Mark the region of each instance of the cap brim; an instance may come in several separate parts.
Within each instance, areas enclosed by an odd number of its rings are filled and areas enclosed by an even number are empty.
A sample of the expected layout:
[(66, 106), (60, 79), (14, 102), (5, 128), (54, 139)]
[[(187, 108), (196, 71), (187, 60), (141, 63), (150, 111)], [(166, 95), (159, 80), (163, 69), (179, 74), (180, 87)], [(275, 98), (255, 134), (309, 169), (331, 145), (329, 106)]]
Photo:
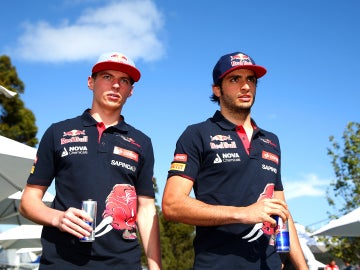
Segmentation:
[(246, 69), (254, 71), (255, 74), (257, 78), (259, 78), (265, 75), (267, 71), (264, 67), (256, 65), (237, 65), (239, 66), (235, 66), (228, 70), (219, 77), (219, 79), (223, 78), (225, 75), (235, 70), (240, 69)]
[(139, 80), (141, 76), (140, 71), (136, 68), (130, 65), (122, 63), (114, 62), (103, 62), (95, 64), (92, 70), (92, 73), (94, 73), (105, 70), (114, 70), (123, 72), (129, 75), (134, 81), (135, 82), (139, 81)]

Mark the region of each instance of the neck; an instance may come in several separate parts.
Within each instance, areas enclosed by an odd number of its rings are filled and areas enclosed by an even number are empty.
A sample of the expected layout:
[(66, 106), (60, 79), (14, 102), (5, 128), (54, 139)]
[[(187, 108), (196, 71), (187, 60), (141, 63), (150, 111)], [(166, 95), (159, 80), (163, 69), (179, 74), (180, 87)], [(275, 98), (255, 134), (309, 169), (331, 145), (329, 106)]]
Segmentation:
[(252, 127), (251, 123), (251, 119), (250, 110), (244, 110), (240, 112), (238, 111), (236, 112), (227, 110), (222, 108), (221, 111), (222, 115), (229, 121), (238, 126), (241, 125), (245, 127)]
[(105, 110), (100, 111), (92, 109), (90, 111), (91, 116), (98, 122), (103, 122), (106, 127), (115, 125), (122, 121), (122, 116), (121, 118), (120, 112), (116, 111), (116, 113), (112, 111), (111, 112), (103, 111)]

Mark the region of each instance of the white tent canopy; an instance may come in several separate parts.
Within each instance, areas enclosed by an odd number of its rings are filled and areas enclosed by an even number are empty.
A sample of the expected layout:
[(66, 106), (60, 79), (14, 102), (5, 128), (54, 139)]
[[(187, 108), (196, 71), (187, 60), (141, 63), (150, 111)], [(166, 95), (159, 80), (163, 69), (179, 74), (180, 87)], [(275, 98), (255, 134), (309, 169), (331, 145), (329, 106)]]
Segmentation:
[(360, 207), (351, 212), (337, 219), (333, 220), (330, 221), (330, 222), (313, 233), (312, 235), (322, 235), (333, 236), (356, 237), (360, 237)]
[(4, 94), (6, 97), (10, 98), (16, 95), (18, 93), (9, 90), (3, 86), (0, 85), (0, 93)]
[[(18, 212), (21, 197), (23, 193), (19, 191), (0, 201), (0, 224), (11, 224), (15, 225), (34, 224), (36, 224), (27, 219), (20, 215), (19, 210)], [(46, 192), (43, 198), (43, 202), (47, 205), (50, 206), (54, 198), (55, 197), (51, 194), (52, 193)]]
[(10, 229), (0, 234), (0, 245), (5, 249), (9, 249), (32, 248), (37, 248), (41, 247), (41, 241), (40, 243), (41, 234), (43, 226), (41, 225), (21, 225)]
[(5, 137), (0, 135), (0, 201), (6, 198), (15, 192), (23, 190), (30, 172), (33, 163), (37, 152), (36, 148), (34, 148)]

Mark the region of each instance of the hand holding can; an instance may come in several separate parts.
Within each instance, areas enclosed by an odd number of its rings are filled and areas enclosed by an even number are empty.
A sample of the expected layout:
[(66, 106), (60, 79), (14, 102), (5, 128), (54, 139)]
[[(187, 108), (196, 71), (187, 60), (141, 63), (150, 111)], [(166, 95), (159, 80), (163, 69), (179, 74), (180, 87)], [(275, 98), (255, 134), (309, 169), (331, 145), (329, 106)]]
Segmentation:
[(283, 221), (280, 216), (276, 216), (275, 218), (277, 222), (278, 233), (277, 233), (275, 242), (276, 250), (279, 253), (283, 253), (290, 252), (290, 243), (288, 225), (288, 221), (284, 222)]
[(92, 230), (90, 236), (86, 236), (82, 238), (79, 239), (81, 243), (82, 242), (91, 242), (95, 241), (95, 232), (94, 232), (96, 225), (97, 206), (97, 202), (90, 199), (82, 202), (82, 210), (83, 210), (88, 214), (89, 214), (93, 221), (94, 222), (85, 221), (88, 225), (92, 227)]

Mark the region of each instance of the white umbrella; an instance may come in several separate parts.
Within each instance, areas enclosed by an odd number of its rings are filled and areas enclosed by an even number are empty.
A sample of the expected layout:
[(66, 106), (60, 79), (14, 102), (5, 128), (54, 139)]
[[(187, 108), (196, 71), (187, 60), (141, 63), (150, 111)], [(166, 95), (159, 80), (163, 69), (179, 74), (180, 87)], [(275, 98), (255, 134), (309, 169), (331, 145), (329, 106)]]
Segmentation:
[[(36, 224), (31, 221), (27, 219), (20, 215), (18, 211), (20, 201), (22, 194), (22, 192), (18, 191), (7, 198), (3, 200), (0, 201), (0, 224), (12, 224), (16, 225), (31, 224)], [(43, 198), (43, 202), (49, 206), (50, 206), (51, 202), (53, 201), (54, 197), (51, 193), (47, 192), (46, 192)]]
[(31, 248), (41, 248), (41, 243), (40, 239), (43, 226), (41, 225), (21, 225), (10, 229), (0, 234), (0, 245), (5, 249), (10, 249)]
[(4, 199), (16, 192), (23, 190), (30, 172), (33, 163), (36, 156), (36, 148), (34, 148), (5, 137), (0, 135), (0, 200)]
[(332, 220), (327, 224), (313, 233), (311, 234), (314, 235), (322, 235), (333, 236), (356, 237), (360, 237), (360, 207), (351, 212), (337, 219), (333, 220)]
[(6, 97), (10, 98), (16, 95), (18, 93), (9, 90), (6, 88), (0, 85), (0, 93), (4, 94)]

